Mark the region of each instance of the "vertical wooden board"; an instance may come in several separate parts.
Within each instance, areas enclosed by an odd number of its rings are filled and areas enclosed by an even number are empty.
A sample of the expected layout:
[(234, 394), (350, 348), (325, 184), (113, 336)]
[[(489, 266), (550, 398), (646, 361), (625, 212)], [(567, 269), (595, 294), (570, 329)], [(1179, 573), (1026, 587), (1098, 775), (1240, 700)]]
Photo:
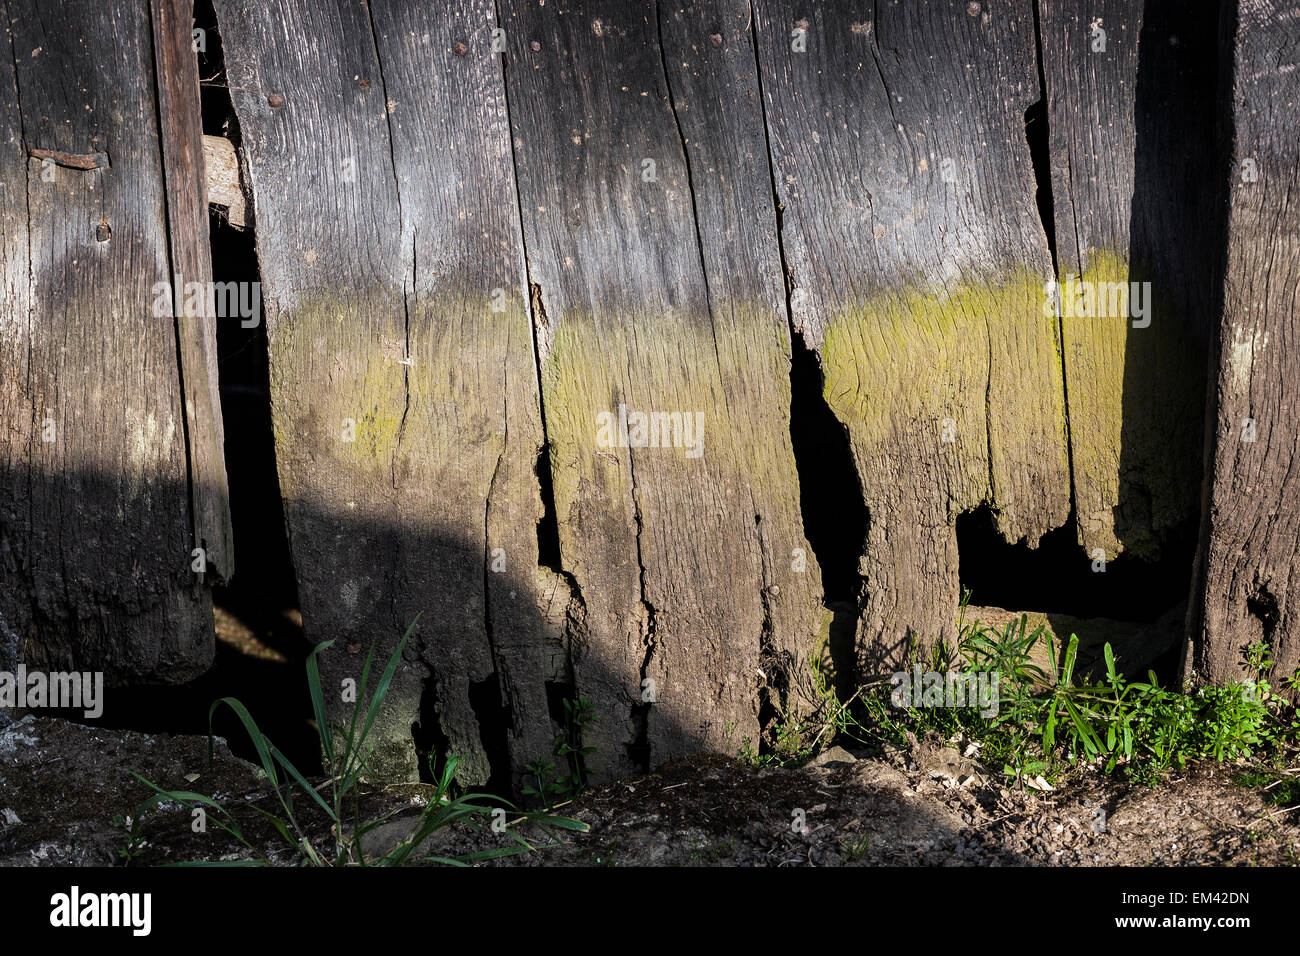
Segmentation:
[(168, 247), (149, 17), (145, 3), (10, 2), (4, 8), (6, 26), (4, 168), (5, 269), (0, 351), (7, 361), (0, 373), (0, 466), (0, 617), (22, 640), (29, 667), (103, 669), (110, 680), (187, 680), (208, 668), (213, 651), (210, 595), (190, 573), (192, 527), (175, 327), (170, 311), (155, 315), (155, 284), (169, 279)]
[(0, 669), (13, 671), (23, 658), (23, 641), (16, 629), (19, 625), (14, 607), (7, 606), (20, 593), (14, 579), (20, 554), (24, 553), (29, 517), (18, 513), (17, 504), (28, 499), (28, 457), (39, 421), (29, 389), (29, 344), (32, 333), (30, 254), (26, 145), (23, 140), (11, 24), (7, 3), (0, 3), (4, 32), (0, 47), (0, 577), (11, 597), (0, 601)]
[[(206, 286), (212, 279), (198, 64), (192, 44), (193, 4), (190, 0), (152, 0), (153, 43), (173, 287), (183, 289), (195, 281)], [(233, 575), (233, 536), (230, 515), (216, 355), (216, 318), (208, 308), (196, 308), (197, 299), (186, 295), (177, 324), (180, 368), (183, 388), (195, 545), (203, 550), (204, 574), (226, 581)]]
[(752, 501), (744, 513), (752, 512), (761, 552), (762, 598), (767, 618), (760, 667), (791, 671), (784, 701), (774, 700), (774, 706), (798, 709), (811, 636), (822, 628), (821, 571), (804, 536), (791, 436), (790, 330), (749, 2), (734, 2), (717, 5), (662, 4), (658, 9), (661, 50), (671, 101), (689, 168), (693, 207), (723, 390), (725, 420), (741, 432), (738, 450)]
[(1039, 0), (1049, 132), (1076, 518), (1080, 544), (1111, 558), (1122, 552), (1158, 558), (1170, 532), (1189, 523), (1199, 496), (1201, 455), (1205, 360), (1214, 267), (1213, 111), (1204, 106), (1213, 101), (1215, 5), (1205, 2), (1167, 12), (1129, 0), (1110, 0), (1087, 7)]
[[(608, 11), (567, 4), (521, 2), (506, 15), (507, 77), (530, 280), (533, 284), (545, 414), (563, 562), (579, 589), (583, 610), (572, 635), (576, 692), (591, 699), (601, 718), (590, 734), (595, 774), (607, 776), (700, 750), (732, 750), (758, 736), (757, 702), (811, 644), (819, 614), (815, 564), (801, 576), (791, 570), (790, 550), (807, 547), (797, 520), (798, 483), (789, 438), (789, 354), (770, 219), (770, 179), (760, 158), (762, 130), (754, 103), (757, 87), (740, 4), (693, 15), (640, 2)], [(633, 414), (678, 415), (684, 431), (659, 437), (634, 433)], [(628, 409), (627, 441), (622, 438), (620, 407)], [(722, 48), (708, 44), (713, 31), (726, 37)]]
[(1230, 11), (1224, 17), (1224, 63), (1231, 63), (1232, 174), (1222, 322), (1218, 330), (1212, 471), (1204, 530), (1208, 540), (1203, 562), (1202, 620), (1195, 620), (1186, 665), (1195, 676), (1220, 683), (1243, 678), (1246, 647), (1262, 642), (1270, 646), (1275, 679), (1291, 675), (1300, 664), (1299, 577), (1300, 573), (1300, 480), (1295, 471), (1300, 415), (1300, 176), (1300, 15), (1291, 4), (1263, 2), (1240, 5), (1235, 23)]
[[(550, 746), (536, 619), (536, 521), (542, 511), (532, 470), (540, 441), (532, 346), (522, 285), (518, 229), (500, 63), (490, 52), (491, 4), (469, 2), (433, 10), (405, 3), (362, 5), (301, 1), (248, 9), (236, 3), (217, 3), (227, 65), (250, 166), (269, 325), (275, 445), (307, 627), (316, 639), (341, 638), (325, 656), (327, 682), (356, 676), (371, 643), (386, 657), (417, 613), (424, 613), (383, 714), (381, 776), (415, 775), (410, 729), (416, 722), (463, 759), (461, 782), (481, 785), (492, 772), (472, 696), (496, 680), (508, 711), (511, 759), (516, 770)], [(494, 550), (501, 549), (505, 572), (492, 572)]]
[(848, 429), (870, 521), (863, 566), (866, 594), (859, 627), (859, 664), (868, 670), (897, 659), (910, 635), (926, 642), (952, 635), (958, 598), (955, 517), (987, 502), (1005, 539), (1035, 546), (1041, 534), (1064, 523), (1068, 513), (1069, 481), (1059, 343), (1055, 319), (1042, 309), (1044, 285), (1052, 278), (1048, 246), (1035, 206), (1032, 163), (1025, 137), (1025, 111), (1038, 97), (1032, 9), (1027, 3), (971, 5), (944, 3), (825, 4), (812, 11), (774, 0), (754, 4), (763, 82), (795, 326), (822, 362), (827, 404)]
[[(528, 762), (553, 757), (553, 734), (546, 697), (536, 569), (538, 561), (537, 522), (543, 512), (535, 468), (543, 437), (501, 55), (494, 51), (495, 8), (491, 0), (465, 0), (431, 12), (414, 3), (378, 3), (373, 6), (376, 40), (392, 112), (393, 156), (403, 214), (403, 232), (413, 245), (414, 276), (408, 302), (411, 333), (411, 407), (430, 409), (432, 422), (402, 440), (428, 442), (459, 460), (460, 475), (439, 470), (421, 479), (437, 490), (440, 511), (479, 523), (465, 529), (482, 554), (472, 568), (485, 578), (484, 644), (490, 649), (508, 725), (511, 768), (518, 783)], [(440, 636), (435, 673), (454, 665), (458, 635)]]

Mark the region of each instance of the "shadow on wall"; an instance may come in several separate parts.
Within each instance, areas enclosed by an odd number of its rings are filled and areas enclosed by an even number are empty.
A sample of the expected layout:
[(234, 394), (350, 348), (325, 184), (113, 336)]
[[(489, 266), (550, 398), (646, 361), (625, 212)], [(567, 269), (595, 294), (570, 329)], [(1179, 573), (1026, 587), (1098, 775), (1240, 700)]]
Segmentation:
[[(1225, 237), (1227, 209), (1218, 186), (1222, 176), (1217, 145), (1220, 119), (1206, 104), (1216, 104), (1220, 5), (1210, 0), (1176, 6), (1148, 1), (1144, 7), (1135, 95), (1135, 149), (1129, 249), (1130, 281), (1150, 284), (1151, 326), (1128, 330), (1123, 377), (1119, 504), (1116, 513), (1116, 536), (1157, 559), (1171, 557), (1184, 566), (1189, 579), (1198, 535), (1204, 443), (1204, 417), (1208, 344), (1221, 293), (1220, 260)], [(1154, 542), (1144, 540), (1147, 528), (1154, 529)]]
[[(409, 526), (324, 512), (289, 503), (293, 524), (309, 542), (334, 542), (348, 552), (360, 580), (374, 564), (373, 555), (399, 548), (419, 557), (419, 577), (451, 585), (429, 591), (403, 576), (374, 583), (373, 590), (359, 595), (358, 627), (305, 616), (302, 630), (314, 640), (334, 639), (335, 643), (322, 657), (322, 684), (337, 716), (349, 712), (341, 697), (344, 679), (359, 679), (368, 648), (377, 645), (372, 685), (417, 611), (422, 615), (381, 714), (379, 766), (410, 768), (455, 749), (491, 791), (505, 794), (518, 787), (520, 767), (535, 759), (554, 761), (559, 776), (567, 772), (552, 743), (563, 730), (563, 701), (583, 696), (583, 687), (575, 687), (565, 635), (559, 624), (568, 605), (567, 589), (548, 596), (529, 575), (535, 568), (511, 569), (485, 585), (483, 542), (458, 540), (433, 529), (415, 536)], [(310, 645), (290, 623), (282, 622), (269, 641), (267, 623), (234, 611), (269, 651), (261, 657), (224, 641), (217, 643), (215, 667), (198, 679), (175, 686), (112, 685), (106, 687), (104, 713), (95, 722), (67, 709), (54, 715), (115, 728), (174, 733), (207, 733), (209, 706), (218, 696), (239, 696), (272, 739), (300, 766), (318, 766), (303, 662)], [(47, 563), (34, 589), (31, 577), (33, 543), (15, 514), (0, 513), (0, 554), (4, 558), (0, 616), (12, 622), (31, 612), (34, 590), (57, 597), (77, 580), (52, 577)], [(95, 617), (123, 621), (200, 587), (184, 553), (171, 558), (130, 548), (100, 554), (99, 563), (117, 563), (168, 579), (173, 587), (128, 603), (107, 596), (94, 610)], [(120, 501), (121, 482), (114, 476), (82, 474), (31, 477), (32, 482), (75, 487), (85, 514), (124, 521), (122, 540), (129, 541), (130, 504)], [(633, 707), (645, 707), (629, 690), (622, 712), (598, 715), (600, 738), (624, 741), (625, 751), (637, 744)], [(514, 595), (509, 634), (490, 627), (488, 646), (447, 647), (446, 640), (469, 642), (484, 632), (485, 596), (490, 594), (495, 614)], [(60, 669), (101, 670), (106, 666), (101, 645), (75, 644)], [(215, 732), (250, 757), (239, 723), (225, 707), (216, 716)], [(235, 592), (240, 575), (260, 576), (271, 571), (255, 552), (241, 558), (237, 550)], [(660, 732), (691, 741), (693, 734), (658, 714)], [(594, 681), (616, 679), (588, 656), (582, 663)], [(29, 475), (0, 472), (0, 482), (27, 484)], [(29, 644), (21, 651), (22, 660), (41, 660), (41, 649)], [(59, 603), (53, 596), (35, 612), (48, 617)], [(540, 703), (541, 713), (529, 713), (524, 698)], [(459, 661), (488, 660), (481, 671)], [(450, 669), (430, 662), (452, 660)], [(563, 608), (545, 606), (562, 600)], [(299, 560), (313, 559), (299, 550)]]

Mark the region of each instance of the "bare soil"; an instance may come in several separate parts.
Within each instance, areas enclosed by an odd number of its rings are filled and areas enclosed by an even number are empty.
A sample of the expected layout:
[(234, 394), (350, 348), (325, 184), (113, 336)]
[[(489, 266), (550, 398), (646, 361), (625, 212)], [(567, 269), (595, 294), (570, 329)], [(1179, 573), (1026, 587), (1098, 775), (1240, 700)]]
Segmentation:
[[(1300, 860), (1300, 810), (1270, 804), (1268, 794), (1234, 785), (1238, 767), (1198, 764), (1153, 790), (1087, 771), (1055, 791), (1015, 790), (953, 746), (922, 740), (883, 759), (861, 758), (835, 747), (805, 769), (758, 769), (725, 757), (701, 755), (668, 765), (651, 774), (591, 789), (557, 811), (590, 824), (584, 835), (519, 824), (534, 841), (554, 844), (535, 853), (494, 861), (495, 865), (892, 866), (1296, 865)], [(0, 732), (0, 865), (116, 865), (128, 837), (112, 818), (131, 814), (150, 791), (131, 771), (167, 788), (192, 789), (235, 809), (253, 840), (279, 862), (294, 863), (296, 858), (246, 804), (272, 809), (275, 797), (258, 771), (219, 745), (210, 769), (207, 738), (107, 730), (49, 718), (27, 717)], [(194, 832), (190, 812), (175, 804), (145, 814), (136, 865), (246, 858), (252, 854), (210, 824), (206, 833)], [(392, 817), (366, 842), (380, 853), (405, 836), (430, 788), (412, 785), (368, 792), (365, 815)], [(502, 846), (504, 837), (485, 828), (464, 827), (437, 836), (424, 846), (428, 853), (460, 854)], [(312, 842), (329, 845), (328, 829), (319, 814), (303, 813)]]

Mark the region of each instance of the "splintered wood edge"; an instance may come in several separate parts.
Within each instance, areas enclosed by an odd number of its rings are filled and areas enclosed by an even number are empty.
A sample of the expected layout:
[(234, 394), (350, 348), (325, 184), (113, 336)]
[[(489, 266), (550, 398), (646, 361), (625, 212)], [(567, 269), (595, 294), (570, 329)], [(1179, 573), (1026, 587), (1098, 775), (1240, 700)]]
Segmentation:
[(207, 185), (207, 199), (210, 204), (226, 207), (229, 223), (242, 230), (247, 225), (246, 205), (237, 156), (233, 143), (223, 137), (204, 135), (202, 139)]

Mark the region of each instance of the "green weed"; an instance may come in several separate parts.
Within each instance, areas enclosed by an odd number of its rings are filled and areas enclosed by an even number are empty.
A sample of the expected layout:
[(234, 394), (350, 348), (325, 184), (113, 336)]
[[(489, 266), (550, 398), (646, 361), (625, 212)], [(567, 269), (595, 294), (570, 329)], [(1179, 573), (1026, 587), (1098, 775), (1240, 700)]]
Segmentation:
[[(506, 846), (455, 857), (420, 854), (420, 849), (433, 834), (454, 824), (486, 825), (500, 818), (499, 809), (515, 809), (509, 802), (485, 793), (457, 793), (455, 778), (461, 759), (449, 754), (441, 768), (434, 767), (435, 789), (406, 838), (390, 851), (373, 858), (365, 856), (362, 837), (391, 818), (362, 819), (361, 788), (374, 747), (370, 734), (415, 625), (414, 621), (402, 638), (367, 700), (374, 655), (373, 647), (364, 662), (357, 699), (346, 725), (332, 723), (327, 719), (317, 657), (333, 640), (315, 646), (306, 661), (310, 697), (321, 747), (330, 775), (322, 784), (312, 785), (261, 731), (243, 704), (235, 698), (221, 698), (210, 707), (209, 763), (213, 757), (212, 717), (222, 704), (235, 712), (255, 747), (262, 769), (279, 806), (274, 811), (248, 804), (296, 853), (301, 864), (321, 866), (435, 863), (458, 865), (537, 849), (511, 825), (505, 828)], [(213, 798), (189, 791), (165, 790), (138, 775), (134, 775), (154, 791), (136, 813), (134, 827), (146, 811), (167, 800), (191, 810), (202, 809), (210, 821), (253, 853), (251, 858), (235, 865), (270, 865), (272, 861), (261, 846), (249, 838), (235, 816)], [(310, 839), (300, 804), (324, 815), (330, 823), (328, 845), (318, 846)], [(568, 818), (523, 812), (513, 823), (526, 819), (548, 827), (585, 832), (587, 825)]]

